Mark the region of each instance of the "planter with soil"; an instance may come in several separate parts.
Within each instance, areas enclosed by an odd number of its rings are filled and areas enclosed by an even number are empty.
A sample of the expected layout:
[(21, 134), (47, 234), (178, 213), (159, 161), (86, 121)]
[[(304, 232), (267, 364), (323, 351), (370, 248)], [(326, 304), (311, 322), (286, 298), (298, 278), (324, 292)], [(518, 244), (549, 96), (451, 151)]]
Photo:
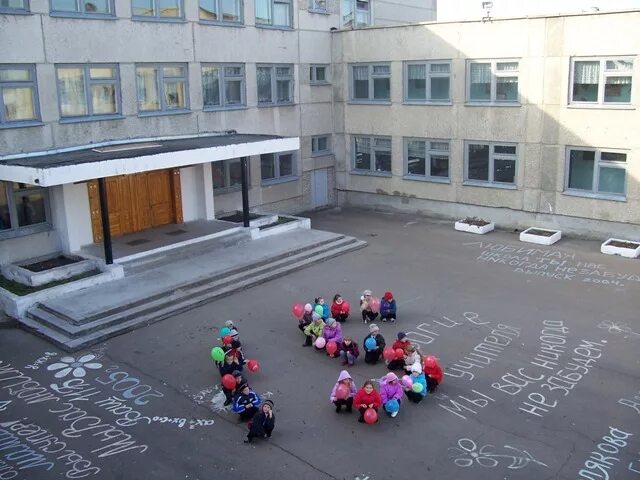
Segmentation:
[(255, 239), (273, 235), (300, 228), (306, 229), (310, 229), (310, 219), (301, 217), (278, 215), (274, 215), (270, 222), (260, 225), (256, 228), (251, 228), (251, 235), (252, 239)]
[[(278, 215), (274, 214), (267, 214), (249, 213), (249, 223), (250, 227), (261, 227), (265, 225), (274, 223), (278, 221)], [(217, 218), (218, 220), (227, 221), (235, 223), (243, 224), (244, 219), (242, 211), (236, 211), (236, 213)]]
[(1, 271), (2, 275), (7, 279), (29, 287), (38, 287), (55, 282), (59, 282), (98, 269), (98, 266), (95, 260), (88, 259), (73, 255), (68, 255), (56, 254), (56, 255), (34, 259), (14, 264), (7, 264), (2, 266)]
[(493, 222), (489, 222), (485, 220), (479, 219), (475, 217), (468, 217), (464, 219), (457, 221), (454, 226), (455, 230), (471, 233), (478, 234), (485, 234), (489, 232), (494, 230), (495, 226)]
[(558, 230), (547, 229), (531, 227), (520, 233), (519, 240), (523, 242), (533, 243), (543, 245), (552, 245), (561, 239), (562, 232)]
[(640, 257), (640, 242), (630, 241), (621, 239), (611, 238), (601, 244), (601, 254), (618, 255), (628, 258), (636, 258)]

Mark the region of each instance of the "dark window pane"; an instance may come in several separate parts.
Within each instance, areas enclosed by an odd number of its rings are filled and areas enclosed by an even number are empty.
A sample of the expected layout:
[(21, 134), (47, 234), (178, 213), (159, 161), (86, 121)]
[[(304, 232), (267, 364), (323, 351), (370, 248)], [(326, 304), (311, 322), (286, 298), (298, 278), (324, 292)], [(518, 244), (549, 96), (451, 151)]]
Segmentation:
[(604, 102), (613, 102), (630, 103), (631, 91), (632, 82), (631, 77), (610, 77), (605, 80)]
[(237, 185), (241, 185), (242, 181), (242, 168), (240, 160), (233, 160), (229, 162), (229, 177), (230, 181), (229, 186), (232, 187)]
[(286, 103), (292, 101), (290, 91), (290, 80), (276, 80), (277, 102), (280, 103)]
[(425, 142), (421, 141), (410, 141), (407, 145), (407, 173), (411, 175), (418, 175), (422, 176), (426, 175), (425, 156)]
[(626, 154), (621, 153), (609, 152), (602, 152), (601, 155), (601, 160), (603, 161), (607, 161), (626, 162)]
[(431, 155), (431, 176), (436, 177), (449, 178), (449, 156), (443, 156)]
[(261, 176), (263, 180), (271, 179), (275, 178), (275, 173), (274, 154), (261, 154)]
[(390, 100), (390, 78), (374, 78), (373, 82), (374, 84), (374, 99), (379, 100)]
[(369, 95), (368, 80), (354, 80), (354, 99), (368, 99)]
[(494, 159), (494, 181), (504, 183), (514, 183), (515, 175), (515, 160), (505, 159)]
[(468, 179), (473, 180), (477, 180), (488, 181), (489, 163), (489, 145), (484, 145), (472, 144), (468, 146)]
[(258, 67), (257, 72), (258, 103), (272, 103), (271, 78), (271, 67)]
[(494, 148), (494, 153), (499, 154), (508, 154), (515, 155), (516, 153), (516, 146), (499, 145), (495, 145)]
[(227, 80), (225, 83), (226, 86), (225, 91), (225, 100), (227, 105), (242, 105), (242, 82), (239, 80)]
[(203, 101), (205, 106), (215, 106), (220, 104), (219, 79), (219, 69), (216, 67), (203, 67), (202, 71), (203, 91)]
[(431, 100), (449, 100), (449, 78), (436, 77), (431, 79)]
[(0, 181), (0, 230), (11, 229), (11, 221), (7, 193), (7, 187), (5, 183)]
[(279, 166), (280, 170), (279, 175), (281, 177), (289, 176), (293, 175), (293, 154), (285, 154), (279, 156)]
[(604, 193), (624, 194), (625, 184), (625, 169), (621, 168), (609, 168), (601, 166), (599, 172), (599, 182), (598, 191)]
[(518, 77), (498, 77), (496, 81), (496, 101), (518, 101)]
[(14, 195), (15, 204), (18, 216), (18, 226), (22, 227), (46, 222), (45, 206), (43, 193), (39, 191), (23, 192), (17, 191)]
[(570, 155), (569, 180), (568, 187), (574, 189), (588, 190), (589, 191), (593, 190), (593, 176), (595, 160), (595, 152), (589, 151), (571, 150)]
[(213, 188), (215, 189), (220, 188), (224, 188), (226, 185), (225, 174), (224, 161), (212, 162), (212, 170)]
[(391, 153), (386, 151), (375, 151), (375, 170), (378, 172), (384, 172), (391, 173)]
[(316, 81), (321, 82), (326, 81), (326, 67), (316, 67)]
[(363, 138), (356, 138), (355, 145), (355, 164), (353, 168), (361, 170), (371, 170), (371, 160), (369, 139)]

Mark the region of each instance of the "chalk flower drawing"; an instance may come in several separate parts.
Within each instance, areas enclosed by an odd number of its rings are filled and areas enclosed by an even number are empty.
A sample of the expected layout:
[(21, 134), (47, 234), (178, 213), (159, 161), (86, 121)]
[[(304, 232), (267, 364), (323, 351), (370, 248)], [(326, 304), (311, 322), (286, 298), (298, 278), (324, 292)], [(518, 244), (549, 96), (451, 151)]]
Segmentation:
[(449, 447), (449, 458), (455, 458), (454, 462), (457, 466), (465, 468), (470, 467), (477, 463), (483, 467), (492, 468), (498, 466), (501, 460), (505, 460), (505, 462), (510, 462), (508, 469), (518, 469), (523, 468), (532, 462), (547, 467), (547, 465), (533, 458), (526, 450), (522, 450), (505, 444), (506, 453), (497, 453), (494, 446), (490, 444), (485, 445), (479, 448), (473, 440), (466, 438), (458, 439), (458, 447)]
[(59, 371), (55, 374), (55, 378), (60, 378), (64, 377), (70, 373), (75, 377), (84, 377), (87, 373), (85, 369), (98, 369), (102, 368), (102, 363), (88, 363), (97, 358), (92, 354), (88, 354), (76, 359), (72, 357), (62, 357), (60, 360), (61, 363), (55, 363), (48, 366), (47, 370), (52, 371), (57, 370)]
[(598, 328), (607, 330), (609, 333), (620, 334), (624, 334), (625, 338), (631, 335), (634, 336), (640, 336), (640, 334), (633, 331), (629, 325), (623, 322), (621, 323), (617, 323), (605, 320), (598, 324)]

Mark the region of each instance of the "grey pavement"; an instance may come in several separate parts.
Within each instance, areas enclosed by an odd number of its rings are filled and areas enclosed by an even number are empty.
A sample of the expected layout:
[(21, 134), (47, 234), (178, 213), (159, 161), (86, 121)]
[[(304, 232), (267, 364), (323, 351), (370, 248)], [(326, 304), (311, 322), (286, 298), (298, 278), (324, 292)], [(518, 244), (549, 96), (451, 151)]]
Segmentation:
[[(0, 329), (0, 462), (0, 474), (14, 470), (19, 478), (33, 480), (72, 477), (115, 479), (258, 479), (501, 479), (640, 478), (640, 382), (638, 349), (640, 345), (640, 261), (600, 255), (598, 242), (569, 238), (549, 248), (520, 243), (515, 232), (496, 231), (484, 236), (454, 232), (452, 224), (404, 214), (330, 210), (312, 215), (312, 227), (354, 236), (370, 243), (368, 247), (295, 272), (73, 354), (74, 361), (91, 352), (96, 358), (86, 359), (86, 377), (53, 376), (62, 369), (47, 371), (66, 355), (37, 337), (17, 329)], [(426, 352), (438, 356), (447, 373), (439, 391), (416, 406), (405, 401), (398, 416), (370, 427), (356, 422), (356, 415), (336, 414), (327, 397), (341, 368), (337, 361), (303, 347), (290, 306), (323, 294), (327, 302), (338, 291), (356, 308), (361, 290), (369, 288), (378, 296), (391, 289), (400, 305), (397, 325), (378, 323), (388, 342), (402, 329)], [(261, 361), (261, 371), (247, 374), (252, 387), (276, 402), (276, 429), (271, 440), (242, 444), (246, 429), (230, 412), (220, 409), (219, 376), (208, 356), (219, 329), (228, 318), (236, 321), (247, 357)], [(349, 371), (360, 386), (365, 379), (382, 377), (386, 369), (360, 362)], [(361, 344), (368, 330), (355, 314), (342, 327)], [(34, 437), (45, 430), (66, 448), (59, 451)], [(27, 461), (41, 453), (41, 464)], [(27, 429), (18, 423), (37, 425)]]

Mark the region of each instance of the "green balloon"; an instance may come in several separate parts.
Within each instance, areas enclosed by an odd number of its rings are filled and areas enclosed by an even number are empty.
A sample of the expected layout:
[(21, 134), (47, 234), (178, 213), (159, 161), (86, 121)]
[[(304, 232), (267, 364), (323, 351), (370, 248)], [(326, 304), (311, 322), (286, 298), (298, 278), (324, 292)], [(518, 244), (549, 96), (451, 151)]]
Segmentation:
[(415, 382), (412, 387), (412, 391), (416, 393), (420, 393), (422, 392), (424, 387), (423, 386), (421, 383), (417, 382)]
[(211, 351), (211, 356), (214, 361), (216, 361), (220, 362), (224, 360), (225, 356), (224, 352), (221, 347), (213, 347)]
[(322, 305), (316, 305), (314, 310), (315, 312), (316, 313), (321, 316), (325, 313), (324, 312)]
[(220, 336), (223, 337), (230, 334), (231, 333), (231, 329), (227, 327), (224, 327), (220, 329)]

